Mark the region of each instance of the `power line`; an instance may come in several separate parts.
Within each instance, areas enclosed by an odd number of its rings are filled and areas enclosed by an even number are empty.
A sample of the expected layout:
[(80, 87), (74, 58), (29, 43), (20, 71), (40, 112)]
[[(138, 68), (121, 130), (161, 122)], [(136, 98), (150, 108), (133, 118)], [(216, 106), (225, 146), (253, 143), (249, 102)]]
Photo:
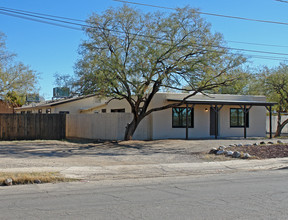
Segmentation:
[(19, 18), (33, 21), (47, 24), (56, 26), (61, 27), (77, 30), (83, 30), (80, 28), (78, 28), (66, 25), (56, 23), (52, 22), (50, 22), (43, 20), (32, 18), (27, 17), (19, 15), (11, 14), (12, 13), (2, 12), (0, 10), (0, 14), (6, 15)]
[(288, 1), (280, 0), (274, 0), (277, 1), (285, 3), (288, 3)]
[[(77, 20), (83, 22), (85, 22), (81, 20), (68, 18), (57, 16), (38, 13), (32, 12), (31, 13), (27, 11), (10, 9), (6, 9), (1, 7), (0, 10), (0, 14), (16, 17), (24, 19), (57, 26), (76, 30), (80, 30), (83, 31), (82, 28), (72, 27), (74, 26), (68, 26), (67, 24), (71, 25), (75, 25), (83, 27), (90, 28), (102, 29), (114, 32), (123, 33), (125, 34), (125, 32), (117, 30), (114, 30), (97, 27), (89, 25), (85, 25), (73, 22), (65, 21), (64, 21), (60, 19), (72, 20), (76, 21)], [(228, 49), (233, 50), (245, 52), (260, 53), (276, 55), (288, 56), (288, 54), (284, 53), (278, 53), (267, 51), (251, 50), (239, 48), (226, 47), (209, 45), (199, 45), (202, 46), (207, 46), (216, 47), (224, 49)], [(165, 40), (159, 37), (143, 35), (139, 34), (136, 34), (128, 33), (137, 36), (144, 37), (148, 37), (160, 40)], [(168, 43), (156, 42), (149, 41), (150, 43), (161, 44), (167, 44), (168, 46)], [(210, 50), (210, 52), (218, 52), (215, 50)], [(44, 16), (55, 17), (53, 18), (48, 18)], [(237, 42), (240, 43), (245, 43), (249, 44), (251, 43), (243, 42)], [(64, 23), (65, 24), (58, 24), (60, 23)], [(44, 19), (48, 20), (50, 21), (44, 21), (46, 20)], [(141, 40), (141, 39), (135, 39), (137, 40)], [(143, 41), (148, 41), (146, 40), (142, 40)], [(59, 23), (55, 23), (55, 22), (59, 22)], [(258, 57), (260, 57), (259, 54)], [(238, 41), (233, 41), (236, 42)], [(261, 45), (263, 44), (258, 44)], [(276, 46), (278, 45), (273, 45)], [(252, 55), (247, 55), (250, 56)]]
[[(27, 12), (19, 12), (22, 10), (7, 9), (0, 7), (0, 11), (10, 12), (5, 14), (8, 15), (14, 16), (12, 15), (8, 13), (18, 14), (26, 16), (33, 17), (37, 18), (36, 21), (40, 21), (39, 19), (47, 20), (55, 22), (63, 23), (71, 25), (79, 26), (83, 28), (101, 29), (103, 30), (115, 32), (119, 33), (126, 34), (124, 31), (114, 30), (107, 28), (98, 27), (90, 25), (84, 24), (74, 23), (76, 22), (64, 21), (59, 18), (64, 18), (64, 17), (50, 15), (32, 12), (32, 13), (25, 11)], [(128, 33), (135, 36), (147, 37), (157, 39), (159, 37), (144, 35), (140, 34)], [(76, 20), (78, 19), (65, 18), (67, 20)], [(54, 25), (50, 22), (42, 22), (45, 23)], [(15, 16), (16, 17), (24, 18), (25, 17), (19, 16)], [(87, 23), (85, 22), (87, 21), (80, 20), (79, 21)], [(32, 15), (34, 14), (41, 14), (39, 15)], [(57, 26), (61, 26), (59, 25), (58, 25), (55, 23)], [(70, 26), (66, 27), (69, 28), (70, 28)], [(52, 18), (48, 18), (50, 17), (54, 17)], [(46, 16), (47, 16), (49, 17), (45, 17)]]
[(241, 44), (253, 45), (260, 46), (277, 47), (282, 48), (288, 48), (288, 46), (282, 45), (268, 44), (256, 43), (248, 42), (236, 41), (226, 40), (226, 42), (236, 43)]
[[(212, 16), (214, 16), (228, 18), (242, 20), (251, 21), (255, 22), (268, 23), (282, 25), (288, 25), (288, 23), (284, 22), (275, 21), (267, 20), (256, 19), (243, 17), (235, 16), (225, 15), (221, 14), (211, 13), (205, 12), (195, 11), (195, 13)], [(133, 4), (138, 5), (151, 7), (158, 8), (173, 10), (176, 10), (176, 8), (167, 7), (163, 6), (152, 5), (150, 4), (140, 3), (123, 0), (113, 0), (113, 1), (125, 3), (129, 4)]]
[(64, 17), (62, 16), (58, 16), (47, 14), (36, 12), (22, 10), (9, 8), (7, 7), (0, 7), (0, 11), (1, 9), (5, 10), (9, 10), (15, 12), (20, 12), (30, 14), (38, 15), (48, 17), (57, 18), (67, 20), (73, 21), (86, 23), (86, 21), (84, 20), (77, 19)]
[[(13, 13), (21, 14), (27, 16), (31, 16), (36, 17), (40, 19), (46, 19), (51, 20), (57, 22), (63, 22), (68, 24), (75, 25), (83, 27), (96, 28), (96, 27), (89, 25), (85, 24), (88, 23), (84, 20), (77, 19), (60, 16), (58, 16), (47, 14), (35, 12), (27, 11), (23, 10), (15, 9), (4, 7), (0, 7), (0, 10), (7, 11)], [(248, 42), (236, 41), (226, 41), (229, 42), (243, 44), (255, 45), (260, 46), (279, 47), (288, 47), (288, 46), (281, 45), (265, 44)], [(115, 32), (124, 33), (123, 31), (113, 30), (107, 28), (103, 28), (97, 27), (101, 29)], [(83, 24), (68, 22), (60, 20), (58, 19), (61, 19), (79, 22), (86, 23), (84, 24)], [(142, 36), (146, 37), (155, 38), (154, 36), (141, 35), (137, 34), (137, 36)], [(113, 0), (116, 1), (126, 2), (128, 1), (117, 0)], [(38, 20), (28, 19), (29, 20), (37, 21)], [(26, 17), (19, 17), (22, 18), (26, 19)], [(52, 18), (58, 18), (56, 19), (50, 19)], [(63, 26), (61, 25), (56, 25), (59, 26)], [(66, 27), (69, 28), (70, 28), (70, 26)], [(47, 24), (51, 24), (53, 23), (49, 23)], [(76, 30), (78, 30), (77, 27)], [(134, 35), (131, 33), (130, 33), (130, 34)], [(154, 6), (157, 7), (159, 6)], [(173, 8), (168, 8), (171, 9)], [(34, 15), (39, 15), (37, 16)], [(47, 22), (42, 22), (45, 23)]]

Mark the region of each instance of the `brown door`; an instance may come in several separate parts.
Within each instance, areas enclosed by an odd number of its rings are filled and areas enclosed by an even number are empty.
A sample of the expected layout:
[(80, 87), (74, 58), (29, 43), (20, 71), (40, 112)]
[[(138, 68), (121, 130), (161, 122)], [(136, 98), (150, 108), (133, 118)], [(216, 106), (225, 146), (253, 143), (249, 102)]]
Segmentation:
[[(216, 114), (215, 110), (211, 107), (210, 108), (210, 135), (213, 136), (211, 135), (216, 135), (216, 130), (217, 130), (219, 129), (216, 129)], [(217, 135), (218, 135), (218, 131), (217, 131)]]

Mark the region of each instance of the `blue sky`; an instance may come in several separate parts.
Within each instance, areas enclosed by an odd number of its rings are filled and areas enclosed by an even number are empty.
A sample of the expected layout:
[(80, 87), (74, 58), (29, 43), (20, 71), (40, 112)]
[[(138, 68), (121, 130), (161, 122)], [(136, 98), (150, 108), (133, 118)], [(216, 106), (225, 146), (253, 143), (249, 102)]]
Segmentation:
[[(40, 94), (47, 99), (51, 98), (54, 85), (54, 74), (58, 73), (74, 75), (73, 67), (79, 56), (77, 51), (81, 41), (85, 38), (85, 34), (79, 31), (21, 19), (0, 14), (0, 31), (6, 35), (8, 50), (17, 54), (17, 60), (21, 61), (29, 66), (40, 74), (41, 79), (39, 80)], [(212, 26), (212, 30), (222, 33), (229, 47), (253, 50), (258, 50), (277, 53), (288, 53), (288, 25), (282, 25), (238, 20), (212, 16), (202, 15)], [(273, 0), (177, 0), (129, 0), (136, 2), (169, 7), (183, 7), (187, 5), (197, 8), (204, 12), (267, 20), (283, 22), (288, 22), (288, 4)], [(110, 0), (62, 0), (58, 1), (54, 0), (45, 1), (41, 0), (1, 0), (0, 7), (5, 7), (36, 12), (84, 20), (94, 12), (101, 13), (110, 7), (118, 7), (123, 4)], [(279, 60), (251, 58), (249, 61), (250, 66), (255, 66), (267, 65), (271, 67), (279, 65)], [(157, 10), (166, 11), (163, 9), (158, 9), (137, 5), (130, 5), (146, 12)], [(230, 41), (236, 41), (252, 43), (275, 45), (279, 45), (282, 47), (263, 46), (248, 44), (236, 43)], [(248, 52), (242, 53), (272, 57), (282, 57), (287, 59), (288, 57), (271, 54), (263, 54)]]

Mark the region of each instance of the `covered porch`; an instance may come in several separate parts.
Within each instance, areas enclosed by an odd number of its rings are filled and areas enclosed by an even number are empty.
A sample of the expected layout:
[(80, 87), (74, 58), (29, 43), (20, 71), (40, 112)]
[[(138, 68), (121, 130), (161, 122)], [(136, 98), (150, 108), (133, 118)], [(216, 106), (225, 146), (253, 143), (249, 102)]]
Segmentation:
[[(249, 112), (254, 106), (266, 108), (269, 113), (269, 138), (272, 138), (272, 106), (277, 103), (273, 103), (264, 101), (254, 101), (232, 100), (217, 100), (213, 99), (201, 100), (189, 100), (189, 99), (184, 102), (186, 109), (186, 126), (185, 130), (186, 134), (185, 135), (186, 139), (189, 139), (189, 136), (188, 109), (194, 109), (194, 107), (198, 105), (202, 105), (209, 106), (211, 109), (205, 108), (207, 112), (210, 110), (210, 135), (212, 134), (216, 140), (219, 136), (219, 114), (224, 106), (236, 106), (240, 109), (235, 113), (241, 113), (242, 117), (242, 121), (241, 126), (234, 126), (239, 128), (243, 128), (243, 137), (247, 139), (247, 129), (249, 122), (256, 123), (252, 120), (249, 120)], [(181, 103), (183, 99), (167, 99), (168, 102)], [(230, 108), (230, 120), (233, 120), (233, 113)], [(266, 121), (266, 117), (262, 119)], [(236, 111), (238, 109), (232, 109)]]

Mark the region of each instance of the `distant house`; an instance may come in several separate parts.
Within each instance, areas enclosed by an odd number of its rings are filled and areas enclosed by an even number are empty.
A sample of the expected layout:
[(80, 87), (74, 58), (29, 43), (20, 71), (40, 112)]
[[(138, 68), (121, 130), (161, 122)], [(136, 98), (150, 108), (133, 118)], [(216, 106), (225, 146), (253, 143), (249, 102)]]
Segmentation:
[[(143, 121), (142, 125), (141, 132), (146, 132), (146, 139), (186, 138), (202, 138), (235, 137), (262, 137), (266, 136), (266, 118), (267, 110), (271, 111), (271, 107), (273, 103), (266, 102), (266, 98), (262, 96), (227, 95), (223, 94), (212, 94), (205, 96), (200, 93), (186, 100), (184, 104), (178, 107), (168, 109), (152, 113)], [(93, 114), (97, 113), (97, 117), (101, 117), (101, 114), (105, 114), (116, 113), (131, 113), (131, 109), (128, 103), (124, 100), (116, 100), (102, 99), (95, 95), (88, 95), (34, 105), (26, 106), (14, 109), (18, 113), (63, 113), (70, 114), (70, 118), (76, 117), (81, 114)], [(159, 107), (169, 103), (179, 103), (188, 94), (182, 93), (157, 93), (151, 103), (150, 108)], [(126, 123), (124, 123), (118, 128), (125, 130)], [(90, 126), (86, 125), (86, 128)]]

